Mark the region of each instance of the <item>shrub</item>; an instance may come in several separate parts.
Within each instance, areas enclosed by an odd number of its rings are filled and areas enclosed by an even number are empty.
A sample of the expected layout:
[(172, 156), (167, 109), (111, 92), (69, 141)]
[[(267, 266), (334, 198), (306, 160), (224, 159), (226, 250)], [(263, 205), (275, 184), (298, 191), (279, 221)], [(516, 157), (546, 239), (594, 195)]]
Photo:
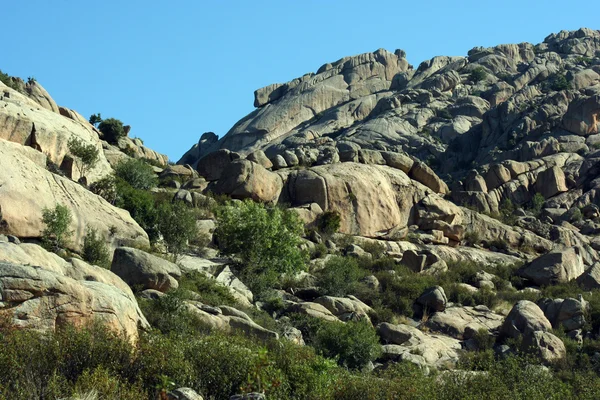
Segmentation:
[(119, 207), (125, 209), (130, 212), (132, 218), (147, 232), (149, 239), (153, 242), (159, 238), (158, 223), (158, 214), (155, 205), (155, 200), (151, 193), (144, 190), (135, 189), (123, 181), (117, 180), (116, 185), (117, 198), (115, 204)]
[(479, 67), (474, 68), (471, 72), (469, 76), (469, 80), (475, 83), (477, 83), (487, 78), (487, 73), (484, 68), (479, 66)]
[(74, 136), (68, 141), (68, 147), (71, 154), (80, 161), (76, 165), (79, 171), (81, 177), (84, 177), (88, 171), (94, 168), (99, 159), (99, 152), (94, 144), (86, 144), (81, 140)]
[(120, 120), (113, 118), (107, 118), (109, 119), (103, 120), (99, 123), (98, 128), (101, 132), (105, 140), (110, 143), (117, 143), (120, 138), (126, 136), (123, 124)]
[(84, 239), (83, 254), (82, 253), (84, 259), (91, 264), (97, 265), (109, 269), (110, 267), (110, 256), (108, 247), (102, 237), (98, 235), (96, 229), (92, 228), (89, 228)]
[(179, 281), (179, 289), (183, 291), (187, 290), (197, 293), (194, 297), (203, 303), (214, 306), (225, 305), (236, 307), (238, 305), (237, 302), (229, 290), (224, 286), (218, 283), (212, 278), (210, 278), (202, 273), (197, 271), (193, 271), (183, 275)]
[(535, 194), (532, 198), (530, 205), (530, 209), (532, 213), (536, 216), (539, 216), (541, 212), (543, 205), (545, 201), (544, 197), (539, 193), (535, 193)]
[(129, 158), (129, 159), (119, 162), (115, 168), (115, 176), (128, 184), (135, 189), (148, 190), (156, 187), (158, 183), (158, 179), (152, 167), (140, 160)]
[(564, 74), (557, 74), (550, 78), (550, 89), (556, 91), (566, 90), (571, 88), (571, 85)]
[(12, 77), (5, 73), (0, 70), (0, 81), (6, 85), (7, 86), (15, 90), (19, 90), (19, 85), (14, 81)]
[(402, 270), (398, 268), (399, 274), (394, 274), (387, 272), (376, 273), (376, 276), (380, 282), (381, 292), (380, 296), (382, 303), (395, 312), (407, 316), (413, 316), (413, 311), (412, 306), (414, 302), (423, 292), (427, 288), (437, 285), (438, 283), (435, 277), (428, 275), (415, 273), (406, 269)]
[(447, 119), (451, 119), (453, 118), (451, 113), (446, 109), (437, 109), (436, 112), (436, 116), (439, 118)]
[(103, 121), (100, 113), (96, 114), (92, 114), (89, 119), (89, 123), (96, 127)]
[(475, 231), (470, 230), (465, 233), (464, 240), (466, 244), (473, 246), (473, 245), (477, 245), (481, 243), (481, 239), (479, 233)]
[(42, 240), (45, 246), (56, 251), (57, 250), (66, 246), (68, 240), (71, 234), (69, 228), (72, 218), (69, 208), (61, 204), (57, 204), (53, 209), (45, 208), (42, 211), (42, 220), (46, 227), (45, 228), (42, 233)]
[(319, 230), (326, 234), (331, 234), (335, 233), (339, 230), (341, 221), (341, 217), (339, 213), (335, 211), (326, 211), (319, 216), (318, 222)]
[(510, 199), (506, 198), (501, 203), (499, 208), (500, 218), (503, 223), (510, 225), (514, 225), (516, 218), (514, 214), (515, 210), (515, 207), (513, 203)]
[(182, 202), (171, 203), (167, 202), (162, 202), (157, 206), (158, 223), (158, 227), (168, 251), (176, 256), (182, 254), (187, 248), (189, 243), (198, 237), (198, 230), (196, 224), (196, 220), (194, 212)]
[(214, 234), (220, 250), (225, 254), (237, 256), (241, 261), (240, 272), (255, 282), (250, 282), (258, 289), (264, 285), (273, 284), (277, 279), (279, 274), (287, 274), (292, 275), (305, 268), (308, 254), (300, 249), (303, 224), (295, 212), (278, 208), (268, 208), (261, 204), (247, 200), (235, 205), (231, 204), (219, 207), (216, 211), (217, 221), (217, 227)]
[(347, 257), (334, 256), (327, 261), (318, 279), (317, 283), (328, 295), (335, 296), (344, 296), (352, 293), (358, 284), (358, 281), (366, 275), (365, 271), (359, 268), (357, 261), (353, 258)]
[(337, 358), (339, 364), (352, 369), (360, 369), (366, 366), (368, 362), (375, 360), (381, 353), (381, 347), (379, 343), (379, 339), (373, 327), (367, 321), (361, 321), (355, 322), (351, 321), (346, 323), (336, 322), (325, 322), (317, 332), (314, 345), (318, 352), (329, 358)]
[(93, 183), (89, 186), (89, 190), (93, 193), (98, 195), (105, 199), (108, 202), (115, 205), (117, 200), (117, 189), (116, 182), (114, 176), (109, 175), (104, 177), (97, 181)]

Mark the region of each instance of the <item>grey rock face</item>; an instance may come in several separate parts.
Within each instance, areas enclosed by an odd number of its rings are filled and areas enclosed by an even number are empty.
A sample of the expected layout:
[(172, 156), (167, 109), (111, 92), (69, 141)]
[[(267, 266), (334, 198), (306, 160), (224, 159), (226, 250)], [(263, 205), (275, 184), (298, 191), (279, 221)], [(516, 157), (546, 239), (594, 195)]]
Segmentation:
[(115, 250), (111, 270), (131, 286), (141, 285), (145, 289), (153, 289), (163, 292), (179, 287), (177, 280), (181, 275), (181, 270), (177, 265), (163, 259), (134, 248), (120, 247)]

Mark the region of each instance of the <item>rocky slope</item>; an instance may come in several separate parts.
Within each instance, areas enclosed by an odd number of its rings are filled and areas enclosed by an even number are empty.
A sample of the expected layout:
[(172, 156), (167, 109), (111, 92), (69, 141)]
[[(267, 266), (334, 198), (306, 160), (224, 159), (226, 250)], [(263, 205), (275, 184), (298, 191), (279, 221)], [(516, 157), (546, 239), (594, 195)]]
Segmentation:
[[(547, 365), (567, 357), (566, 339), (580, 344), (597, 338), (597, 294), (600, 287), (600, 152), (600, 31), (584, 29), (550, 35), (538, 46), (527, 43), (472, 49), (466, 57), (435, 57), (413, 69), (402, 50), (379, 50), (326, 64), (317, 71), (284, 84), (274, 84), (255, 91), (255, 109), (220, 139), (209, 131), (174, 165), (167, 165), (167, 158), (127, 136), (110, 145), (99, 131), (75, 111), (57, 105), (39, 83), (12, 78), (9, 86), (0, 83), (0, 288), (0, 316), (9, 320), (13, 327), (49, 331), (71, 324), (81, 326), (98, 319), (135, 342), (152, 325), (164, 333), (179, 332), (193, 319), (205, 330), (245, 335), (261, 343), (288, 340), (297, 345), (314, 344), (301, 319), (350, 327), (357, 320), (366, 323), (380, 352), (361, 367), (377, 371), (387, 364), (405, 361), (419, 366), (421, 371), (456, 369), (464, 354), (490, 346), (497, 360), (517, 350), (532, 350)], [(297, 212), (305, 226), (302, 247), (312, 254), (307, 270), (293, 276), (279, 276), (279, 286), (268, 288), (270, 297), (250, 290), (252, 278), (245, 281), (238, 259), (222, 257), (213, 206), (224, 197), (282, 206)], [(112, 176), (116, 164), (131, 157), (152, 162), (160, 188), (130, 188), (120, 196), (134, 195), (128, 212), (89, 190), (88, 184)], [(188, 205), (200, 234), (174, 264), (164, 246), (168, 230), (160, 231), (139, 215), (160, 203)], [(63, 203), (73, 215), (69, 228), (73, 236), (59, 256), (38, 246), (43, 235), (42, 211)], [(81, 181), (66, 143), (74, 137), (101, 150), (98, 164)], [(110, 271), (84, 262), (86, 235), (90, 228), (97, 230), (101, 242), (110, 247)], [(345, 290), (324, 285), (331, 269), (354, 265), (364, 273), (350, 286), (351, 273), (333, 284), (353, 288)], [(334, 233), (323, 228), (324, 219), (339, 216)], [(172, 209), (165, 207), (152, 210), (165, 213)]]

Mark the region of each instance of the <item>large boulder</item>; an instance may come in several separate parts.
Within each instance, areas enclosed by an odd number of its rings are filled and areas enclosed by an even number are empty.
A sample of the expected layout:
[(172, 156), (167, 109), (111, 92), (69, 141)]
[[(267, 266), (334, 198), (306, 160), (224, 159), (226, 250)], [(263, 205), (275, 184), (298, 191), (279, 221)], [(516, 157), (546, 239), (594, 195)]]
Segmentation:
[[(259, 325), (250, 319), (233, 315), (226, 315), (220, 312), (221, 310), (215, 307), (208, 308), (201, 303), (190, 301), (185, 302), (187, 309), (204, 324), (210, 328), (224, 332), (241, 333), (258, 338), (263, 340), (278, 339), (279, 337), (278, 333), (269, 330)], [(210, 310), (215, 312), (206, 312)]]
[(232, 161), (240, 158), (239, 154), (223, 149), (208, 154), (200, 159), (197, 164), (197, 172), (208, 181), (215, 181), (220, 179), (224, 170), (225, 170)]
[(441, 286), (436, 286), (425, 290), (421, 296), (416, 300), (416, 304), (421, 306), (423, 310), (427, 311), (431, 313), (444, 311), (446, 309), (447, 299), (444, 290)]
[(325, 211), (332, 211), (340, 213), (341, 219), (339, 232), (369, 237), (375, 237), (383, 235), (395, 228), (402, 228), (414, 222), (414, 205), (428, 193), (429, 189), (421, 184), (412, 180), (401, 170), (381, 165), (369, 165), (347, 162), (314, 167), (307, 170), (288, 172), (278, 171), (286, 184), (279, 201), (283, 203), (291, 203), (292, 206), (316, 203)]
[(518, 270), (517, 274), (522, 277), (530, 280), (537, 285), (547, 285), (566, 282), (577, 278), (584, 273), (584, 266), (582, 258), (577, 248), (569, 248), (565, 250), (557, 250), (541, 256), (537, 258), (529, 264)]
[(434, 191), (434, 192), (442, 194), (447, 194), (449, 191), (448, 187), (445, 182), (440, 179), (431, 168), (424, 163), (419, 161), (415, 161), (411, 169), (408, 173), (409, 177), (421, 183)]
[(66, 205), (73, 217), (69, 228), (73, 233), (68, 244), (69, 248), (77, 251), (81, 250), (88, 228), (94, 228), (108, 242), (113, 246), (126, 245), (136, 245), (149, 246), (148, 235), (131, 217), (128, 212), (111, 205), (101, 197), (90, 192), (77, 183), (46, 170), (46, 156), (34, 149), (0, 139), (0, 168), (3, 172), (0, 178), (0, 226), (7, 233), (19, 237), (40, 238), (45, 227), (42, 221), (42, 212), (44, 208), (52, 209), (58, 204)]
[(377, 330), (384, 344), (382, 347), (383, 353), (381, 357), (382, 361), (408, 361), (423, 367), (448, 368), (457, 362), (461, 348), (461, 344), (459, 340), (442, 335), (430, 334), (423, 332), (416, 328), (406, 325), (394, 325), (386, 323), (378, 325)]
[(241, 199), (249, 198), (261, 202), (273, 202), (277, 200), (281, 191), (283, 184), (281, 178), (276, 174), (267, 170), (262, 166), (256, 163), (246, 160), (235, 160), (230, 163), (222, 172), (219, 180), (213, 184), (209, 185), (209, 189), (216, 193), (229, 195), (234, 198)]
[(524, 337), (522, 345), (522, 350), (532, 352), (537, 355), (545, 363), (551, 363), (566, 357), (566, 349), (562, 340), (550, 332), (536, 331), (531, 334)]
[(549, 198), (561, 193), (568, 191), (565, 175), (561, 168), (555, 166), (538, 174), (535, 185), (534, 185), (536, 192), (541, 193), (544, 198)]
[(517, 338), (521, 336), (530, 336), (533, 332), (540, 331), (547, 332), (552, 330), (552, 326), (539, 306), (532, 302), (527, 300), (521, 300), (514, 305), (505, 320), (500, 329), (500, 335), (511, 338)]
[(341, 320), (365, 319), (369, 319), (368, 315), (373, 309), (352, 295), (345, 298), (329, 296), (321, 296), (314, 300), (314, 302), (320, 304)]
[(74, 259), (67, 261), (34, 244), (26, 244), (0, 243), (0, 314), (9, 316), (16, 327), (48, 331), (67, 325), (83, 326), (96, 320), (100, 321), (114, 331), (125, 334), (132, 340), (136, 340), (138, 336), (138, 327), (149, 328), (148, 323), (143, 315), (129, 286), (111, 271)]
[(498, 329), (504, 321), (504, 317), (491, 311), (486, 307), (481, 305), (473, 307), (451, 307), (447, 308), (442, 312), (438, 312), (429, 317), (425, 324), (425, 326), (434, 331), (446, 334), (458, 339), (471, 339), (479, 330), (483, 329), (491, 333)]
[[(94, 127), (87, 122), (83, 122), (65, 117), (58, 113), (58, 109), (52, 110), (53, 106), (48, 103), (41, 106), (37, 101), (45, 97), (45, 91), (39, 92), (33, 100), (14, 90), (7, 87), (0, 82), (0, 138), (9, 141), (33, 148), (46, 155), (50, 161), (59, 166), (62, 164), (69, 152), (68, 145), (69, 139), (76, 138), (88, 145), (92, 145), (99, 151), (99, 159), (94, 168), (88, 172), (86, 178), (89, 183), (109, 174), (112, 170), (103, 153), (102, 144)], [(75, 180), (79, 179), (78, 170), (69, 170)], [(1, 95), (8, 92), (9, 96)]]
[(181, 277), (181, 271), (179, 266), (159, 257), (147, 253), (137, 249), (125, 247), (115, 249), (111, 270), (131, 286), (135, 286), (139, 285), (146, 289), (152, 289), (164, 292), (178, 287), (177, 279)]

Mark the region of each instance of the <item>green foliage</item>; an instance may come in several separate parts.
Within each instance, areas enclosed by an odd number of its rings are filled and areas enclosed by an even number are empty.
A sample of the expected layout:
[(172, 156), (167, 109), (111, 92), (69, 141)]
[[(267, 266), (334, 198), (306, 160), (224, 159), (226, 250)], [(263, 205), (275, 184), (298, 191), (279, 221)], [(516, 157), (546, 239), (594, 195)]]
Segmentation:
[(397, 273), (385, 272), (375, 273), (380, 283), (381, 291), (380, 296), (382, 303), (393, 311), (399, 314), (412, 317), (413, 313), (412, 304), (422, 294), (424, 290), (437, 284), (436, 278), (430, 275), (419, 274), (411, 271), (405, 268), (397, 268)]
[(100, 266), (109, 269), (110, 267), (110, 253), (105, 241), (102, 237), (98, 235), (96, 229), (92, 228), (89, 228), (84, 239), (83, 253), (82, 255), (84, 259), (91, 264)]
[(108, 203), (115, 205), (117, 201), (117, 189), (115, 177), (111, 175), (108, 175), (93, 183), (89, 186), (89, 190), (93, 193), (98, 195), (105, 199)]
[(379, 339), (374, 329), (368, 322), (364, 321), (354, 322), (350, 321), (346, 323), (334, 322), (325, 322), (317, 332), (314, 345), (318, 352), (329, 358), (337, 358), (339, 364), (352, 369), (360, 369), (366, 366), (368, 362), (376, 359), (381, 353), (381, 347), (379, 343)]
[(76, 164), (81, 177), (84, 177), (88, 171), (94, 168), (99, 159), (99, 151), (94, 144), (85, 144), (85, 142), (74, 136), (72, 136), (68, 143), (68, 148), (72, 156), (79, 160)]
[(68, 240), (71, 235), (69, 228), (72, 218), (69, 208), (61, 204), (57, 204), (53, 209), (45, 208), (42, 211), (42, 222), (45, 224), (45, 228), (42, 233), (42, 241), (46, 247), (55, 251), (66, 246)]
[[(125, 136), (125, 132), (123, 124), (120, 120), (113, 118), (110, 118), (103, 120), (99, 123), (98, 128), (103, 135), (105, 140), (110, 143), (117, 143), (119, 139)], [(91, 116), (90, 121), (91, 123)]]
[(472, 70), (469, 76), (469, 80), (475, 83), (477, 83), (487, 78), (487, 73), (483, 67), (478, 66)]
[(5, 73), (0, 70), (0, 81), (7, 86), (15, 90), (19, 90), (19, 85), (15, 82), (11, 76)]
[(98, 123), (99, 124), (103, 121), (100, 113), (96, 114), (92, 114), (89, 119), (89, 123), (96, 127), (98, 127)]
[(535, 194), (532, 198), (530, 205), (530, 210), (535, 216), (539, 216), (542, 210), (543, 205), (545, 201), (544, 197), (539, 193), (535, 193)]
[(304, 269), (309, 255), (300, 249), (303, 225), (295, 212), (278, 208), (270, 208), (250, 200), (246, 200), (237, 204), (230, 204), (218, 207), (216, 211), (217, 221), (217, 227), (215, 235), (219, 248), (223, 254), (236, 256), (241, 260), (240, 271), (248, 280), (250, 284), (260, 291), (267, 285), (271, 285), (276, 282), (280, 274), (287, 274), (292, 275)]
[(564, 90), (571, 89), (571, 83), (569, 82), (564, 74), (556, 74), (549, 78), (550, 83), (549, 86), (550, 90), (559, 91)]
[(352, 293), (356, 288), (359, 283), (359, 280), (365, 276), (366, 272), (359, 267), (357, 261), (353, 258), (347, 257), (333, 256), (326, 262), (323, 270), (319, 276), (317, 283), (328, 295), (342, 297)]
[(331, 234), (335, 233), (339, 230), (341, 221), (341, 217), (339, 213), (335, 211), (326, 211), (319, 216), (318, 223), (319, 230), (323, 233), (327, 234)]
[(500, 205), (499, 209), (500, 217), (502, 222), (508, 225), (514, 225), (516, 218), (514, 214), (515, 210), (515, 206), (511, 200), (507, 198), (505, 198)]
[(436, 116), (439, 118), (447, 119), (451, 119), (453, 118), (451, 113), (446, 109), (437, 109), (436, 112)]
[(117, 180), (116, 185), (117, 198), (115, 204), (119, 207), (128, 210), (135, 221), (147, 232), (149, 239), (153, 242), (159, 239), (158, 222), (159, 217), (155, 205), (155, 200), (151, 193), (147, 191), (134, 188), (122, 180)]
[(182, 254), (188, 247), (188, 243), (194, 241), (198, 236), (198, 230), (196, 224), (196, 220), (194, 212), (182, 202), (168, 203), (170, 202), (162, 202), (157, 207), (158, 223), (158, 227), (168, 251), (176, 256)]
[(156, 187), (158, 183), (158, 179), (152, 167), (142, 161), (137, 159), (129, 158), (118, 163), (115, 168), (115, 176), (128, 184), (135, 189), (148, 190)]
[(179, 281), (179, 289), (183, 291), (190, 291), (196, 293), (195, 299), (196, 298), (203, 303), (214, 306), (225, 305), (237, 307), (237, 302), (229, 290), (224, 286), (219, 284), (213, 279), (200, 272), (194, 271), (183, 275)]
[(477, 245), (481, 243), (481, 239), (479, 233), (475, 231), (470, 230), (465, 233), (464, 238), (465, 243), (472, 246)]

